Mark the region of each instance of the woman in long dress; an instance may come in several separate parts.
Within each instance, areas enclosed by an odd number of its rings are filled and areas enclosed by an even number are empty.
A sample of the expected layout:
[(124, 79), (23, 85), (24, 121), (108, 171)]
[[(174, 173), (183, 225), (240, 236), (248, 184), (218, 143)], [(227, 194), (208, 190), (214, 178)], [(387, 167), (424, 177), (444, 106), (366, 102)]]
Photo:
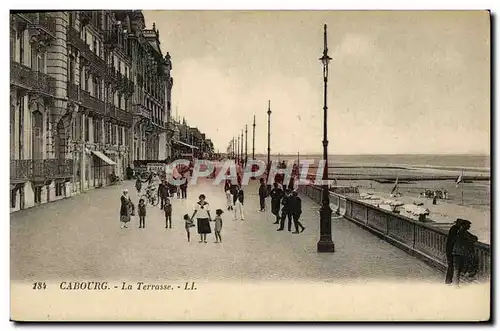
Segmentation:
[(122, 229), (127, 227), (126, 223), (127, 224), (131, 219), (131, 214), (132, 216), (134, 210), (134, 206), (128, 194), (128, 190), (124, 189), (122, 195), (120, 199), (121, 203), (120, 212), (120, 220), (121, 224), (120, 228)]
[(210, 211), (210, 207), (209, 203), (205, 200), (206, 198), (204, 194), (199, 195), (199, 201), (196, 203), (193, 214), (191, 217), (191, 221), (197, 214), (197, 228), (200, 235), (200, 243), (207, 243), (206, 235), (211, 233), (210, 221), (211, 221)]

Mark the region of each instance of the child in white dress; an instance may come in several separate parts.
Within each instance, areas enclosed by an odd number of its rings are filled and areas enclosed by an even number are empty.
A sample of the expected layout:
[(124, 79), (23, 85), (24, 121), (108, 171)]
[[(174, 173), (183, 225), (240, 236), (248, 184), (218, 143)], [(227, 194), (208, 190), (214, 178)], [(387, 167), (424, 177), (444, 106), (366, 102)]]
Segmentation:
[(217, 209), (216, 212), (216, 216), (214, 220), (215, 222), (215, 229), (214, 227), (216, 241), (214, 242), (217, 243), (222, 243), (221, 233), (222, 225), (222, 220), (221, 216), (223, 213), (224, 212), (220, 209)]
[(231, 189), (227, 189), (225, 193), (226, 195), (227, 209), (228, 211), (232, 211), (233, 209), (233, 196), (230, 190)]

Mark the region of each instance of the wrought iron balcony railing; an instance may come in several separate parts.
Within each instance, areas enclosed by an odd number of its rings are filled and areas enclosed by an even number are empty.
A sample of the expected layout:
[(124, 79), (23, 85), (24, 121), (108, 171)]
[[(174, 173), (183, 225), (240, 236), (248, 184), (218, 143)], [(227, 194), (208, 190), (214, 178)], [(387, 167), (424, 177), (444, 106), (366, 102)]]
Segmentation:
[(31, 23), (28, 24), (28, 28), (39, 30), (54, 38), (56, 37), (56, 23), (54, 18), (45, 13), (25, 13), (24, 15), (28, 18)]
[(67, 38), (68, 42), (78, 49), (82, 55), (86, 50), (86, 43), (80, 38), (80, 34), (77, 30), (70, 26), (67, 29)]
[(120, 109), (118, 109), (118, 120), (129, 125), (133, 124), (132, 123), (132, 115), (130, 112)]
[(11, 61), (10, 83), (13, 85), (35, 92), (37, 92), (51, 96), (55, 96), (55, 79), (49, 75), (36, 71), (34, 71), (30, 68), (15, 61)]
[(104, 115), (105, 114), (104, 103), (104, 102), (90, 95), (90, 93), (84, 90), (80, 89), (80, 94), (82, 105), (86, 108), (88, 108), (92, 110), (97, 113)]
[(10, 179), (16, 181), (39, 180), (46, 180), (51, 179), (71, 177), (73, 169), (73, 159), (43, 159), (33, 160), (10, 160)]
[(74, 101), (80, 101), (80, 87), (75, 84), (71, 83), (68, 83), (67, 86), (68, 98)]

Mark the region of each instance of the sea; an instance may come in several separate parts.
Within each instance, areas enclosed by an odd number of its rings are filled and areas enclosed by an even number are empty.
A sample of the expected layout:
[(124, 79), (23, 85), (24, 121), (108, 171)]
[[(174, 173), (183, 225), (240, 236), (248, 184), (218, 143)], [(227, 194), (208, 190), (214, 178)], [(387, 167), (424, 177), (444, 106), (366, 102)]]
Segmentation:
[[(384, 154), (378, 155), (329, 155), (328, 159), (329, 165), (355, 164), (356, 165), (404, 165), (424, 167), (451, 168), (480, 169), (489, 171), (491, 163), (490, 155), (470, 154)], [(271, 160), (293, 160), (302, 159), (321, 160), (323, 156), (318, 154), (300, 155), (271, 155)], [(265, 160), (267, 155), (256, 155), (256, 158)]]

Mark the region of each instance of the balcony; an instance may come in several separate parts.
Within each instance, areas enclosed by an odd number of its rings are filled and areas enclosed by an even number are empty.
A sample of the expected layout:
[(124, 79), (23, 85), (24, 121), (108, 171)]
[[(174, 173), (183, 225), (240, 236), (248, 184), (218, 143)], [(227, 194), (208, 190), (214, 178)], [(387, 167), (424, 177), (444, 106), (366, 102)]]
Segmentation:
[(72, 177), (73, 159), (40, 159), (38, 160), (10, 160), (10, 180), (16, 182), (28, 181), (29, 180), (36, 181), (60, 178)]
[(26, 181), (30, 178), (31, 168), (31, 160), (11, 160), (10, 163), (10, 182), (17, 181), (19, 182)]
[(127, 124), (130, 125), (132, 124), (132, 114), (129, 112), (124, 110), (118, 109), (117, 119), (122, 122)]
[(117, 72), (115, 68), (111, 66), (108, 66), (106, 69), (106, 77), (108, 82), (115, 81), (119, 78), (118, 77)]
[(117, 30), (108, 30), (104, 32), (104, 44), (110, 48), (110, 49), (114, 49), (114, 48), (119, 46), (118, 39), (118, 34)]
[(31, 179), (34, 180), (52, 179), (70, 177), (72, 174), (73, 159), (42, 159), (40, 160), (32, 160), (32, 168)]
[(40, 72), (34, 71), (30, 68), (14, 61), (11, 61), (10, 84), (14, 85), (30, 91), (48, 95), (55, 96), (55, 79), (48, 75)]
[(107, 103), (107, 111), (108, 109), (107, 115), (111, 118), (117, 120), (118, 118), (118, 108), (113, 105), (114, 104)]
[(86, 50), (86, 43), (80, 38), (80, 34), (77, 30), (72, 27), (68, 27), (67, 30), (67, 38), (68, 42), (78, 49), (82, 55)]
[(28, 29), (36, 30), (54, 39), (56, 38), (56, 26), (55, 19), (44, 13), (24, 13), (23, 15), (27, 18), (30, 23), (28, 23)]
[(67, 86), (67, 88), (68, 98), (74, 101), (79, 102), (80, 100), (80, 89), (77, 85), (72, 83), (68, 83)]
[(104, 115), (105, 114), (104, 103), (104, 102), (90, 95), (90, 93), (81, 89), (80, 88), (80, 93), (82, 104), (85, 108), (88, 108), (92, 110), (97, 113)]

